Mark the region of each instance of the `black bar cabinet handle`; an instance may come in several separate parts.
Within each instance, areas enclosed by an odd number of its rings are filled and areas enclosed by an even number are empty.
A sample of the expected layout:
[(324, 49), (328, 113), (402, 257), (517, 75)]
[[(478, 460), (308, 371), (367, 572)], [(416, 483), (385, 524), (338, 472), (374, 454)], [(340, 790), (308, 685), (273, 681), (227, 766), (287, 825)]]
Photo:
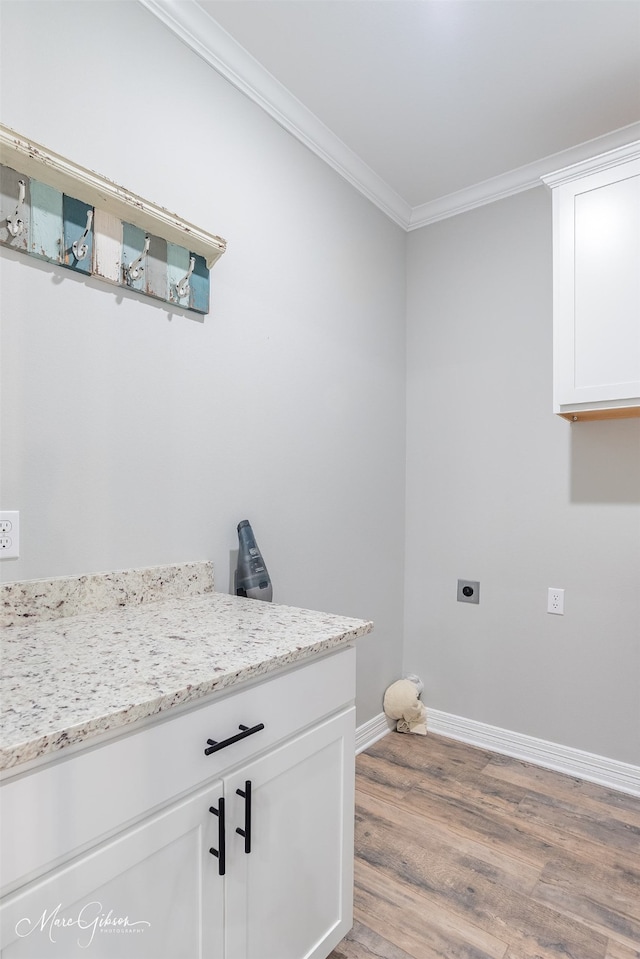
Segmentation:
[(250, 728), (243, 725), (239, 725), (240, 732), (223, 741), (219, 742), (209, 739), (207, 740), (208, 746), (203, 752), (207, 756), (262, 730), (265, 728), (263, 723), (260, 723), (255, 726)]
[(251, 781), (246, 780), (244, 790), (237, 788), (236, 794), (245, 799), (245, 821), (244, 828), (236, 827), (236, 833), (244, 837), (244, 847), (245, 854), (251, 853), (251, 810), (252, 788)]
[(210, 806), (208, 811), (218, 817), (218, 849), (210, 848), (208, 851), (218, 859), (218, 871), (220, 876), (224, 876), (226, 868), (225, 824), (225, 802), (224, 798), (219, 798), (218, 807)]

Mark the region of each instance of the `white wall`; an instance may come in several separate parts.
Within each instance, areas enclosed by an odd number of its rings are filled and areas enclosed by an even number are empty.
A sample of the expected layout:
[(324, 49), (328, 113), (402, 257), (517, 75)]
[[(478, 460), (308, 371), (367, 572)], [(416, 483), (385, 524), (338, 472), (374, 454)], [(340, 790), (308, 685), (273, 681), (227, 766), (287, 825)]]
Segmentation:
[[(405, 670), (418, 672), (426, 681), (425, 702), (446, 712), (634, 764), (640, 761), (640, 420), (570, 424), (552, 414), (551, 196), (541, 187), (411, 233), (408, 246), (407, 407), (407, 506)], [(480, 606), (456, 603), (457, 578), (480, 580)], [(546, 613), (547, 587), (565, 587), (566, 611), (563, 618)]]
[(21, 510), (21, 558), (2, 562), (0, 576), (7, 581), (212, 558), (220, 590), (229, 589), (229, 551), (237, 545), (236, 522), (249, 517), (273, 577), (275, 601), (375, 619), (375, 633), (358, 645), (358, 722), (379, 713), (383, 688), (399, 675), (401, 662), (404, 517), (404, 391), (405, 233), (189, 51), (141, 6), (130, 2), (2, 3), (2, 120), (6, 125), (227, 239), (228, 251), (212, 270), (212, 309), (204, 321), (3, 249), (2, 254), (2, 508)]

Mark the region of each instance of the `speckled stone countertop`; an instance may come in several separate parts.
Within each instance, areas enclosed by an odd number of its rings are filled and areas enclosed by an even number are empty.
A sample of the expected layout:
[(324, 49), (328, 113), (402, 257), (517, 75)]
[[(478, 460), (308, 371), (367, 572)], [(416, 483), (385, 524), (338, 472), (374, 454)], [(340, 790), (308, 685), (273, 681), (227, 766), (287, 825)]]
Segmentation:
[[(186, 564), (182, 568), (183, 592), (169, 566), (147, 572), (154, 586), (146, 591), (139, 571), (125, 571), (117, 588), (113, 585), (115, 574), (108, 574), (104, 591), (94, 576), (88, 606), (84, 586), (77, 589), (79, 603), (67, 600), (66, 614), (51, 619), (52, 606), (58, 608), (55, 590), (68, 597), (75, 592), (71, 580), (41, 581), (28, 587), (40, 596), (38, 613), (24, 601), (25, 583), (4, 587), (5, 620), (16, 624), (3, 629), (2, 650), (0, 770), (10, 768), (166, 710), (343, 645), (373, 630), (372, 622), (215, 593), (210, 564)], [(170, 582), (169, 597), (162, 599), (161, 580)], [(18, 597), (19, 615), (12, 611), (11, 592)], [(137, 584), (133, 592), (126, 586), (131, 580)]]

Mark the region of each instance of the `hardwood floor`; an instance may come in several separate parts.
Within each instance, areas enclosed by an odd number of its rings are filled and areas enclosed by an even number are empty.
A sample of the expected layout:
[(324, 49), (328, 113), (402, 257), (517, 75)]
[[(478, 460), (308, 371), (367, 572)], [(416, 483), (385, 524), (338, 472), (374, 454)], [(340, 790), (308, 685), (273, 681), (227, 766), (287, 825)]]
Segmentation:
[(355, 927), (336, 948), (329, 959), (620, 959), (640, 959), (640, 799), (434, 735), (422, 736), (390, 733), (356, 759)]

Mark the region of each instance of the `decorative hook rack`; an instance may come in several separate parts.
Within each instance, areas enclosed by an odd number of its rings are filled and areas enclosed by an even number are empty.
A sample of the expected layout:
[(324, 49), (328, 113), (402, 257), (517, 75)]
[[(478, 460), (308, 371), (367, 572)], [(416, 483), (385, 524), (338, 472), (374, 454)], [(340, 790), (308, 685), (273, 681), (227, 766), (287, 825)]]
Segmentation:
[(201, 314), (209, 312), (210, 269), (226, 249), (226, 240), (207, 232), (91, 171), (87, 170), (33, 142), (0, 124), (0, 245), (52, 262), (132, 291)]

